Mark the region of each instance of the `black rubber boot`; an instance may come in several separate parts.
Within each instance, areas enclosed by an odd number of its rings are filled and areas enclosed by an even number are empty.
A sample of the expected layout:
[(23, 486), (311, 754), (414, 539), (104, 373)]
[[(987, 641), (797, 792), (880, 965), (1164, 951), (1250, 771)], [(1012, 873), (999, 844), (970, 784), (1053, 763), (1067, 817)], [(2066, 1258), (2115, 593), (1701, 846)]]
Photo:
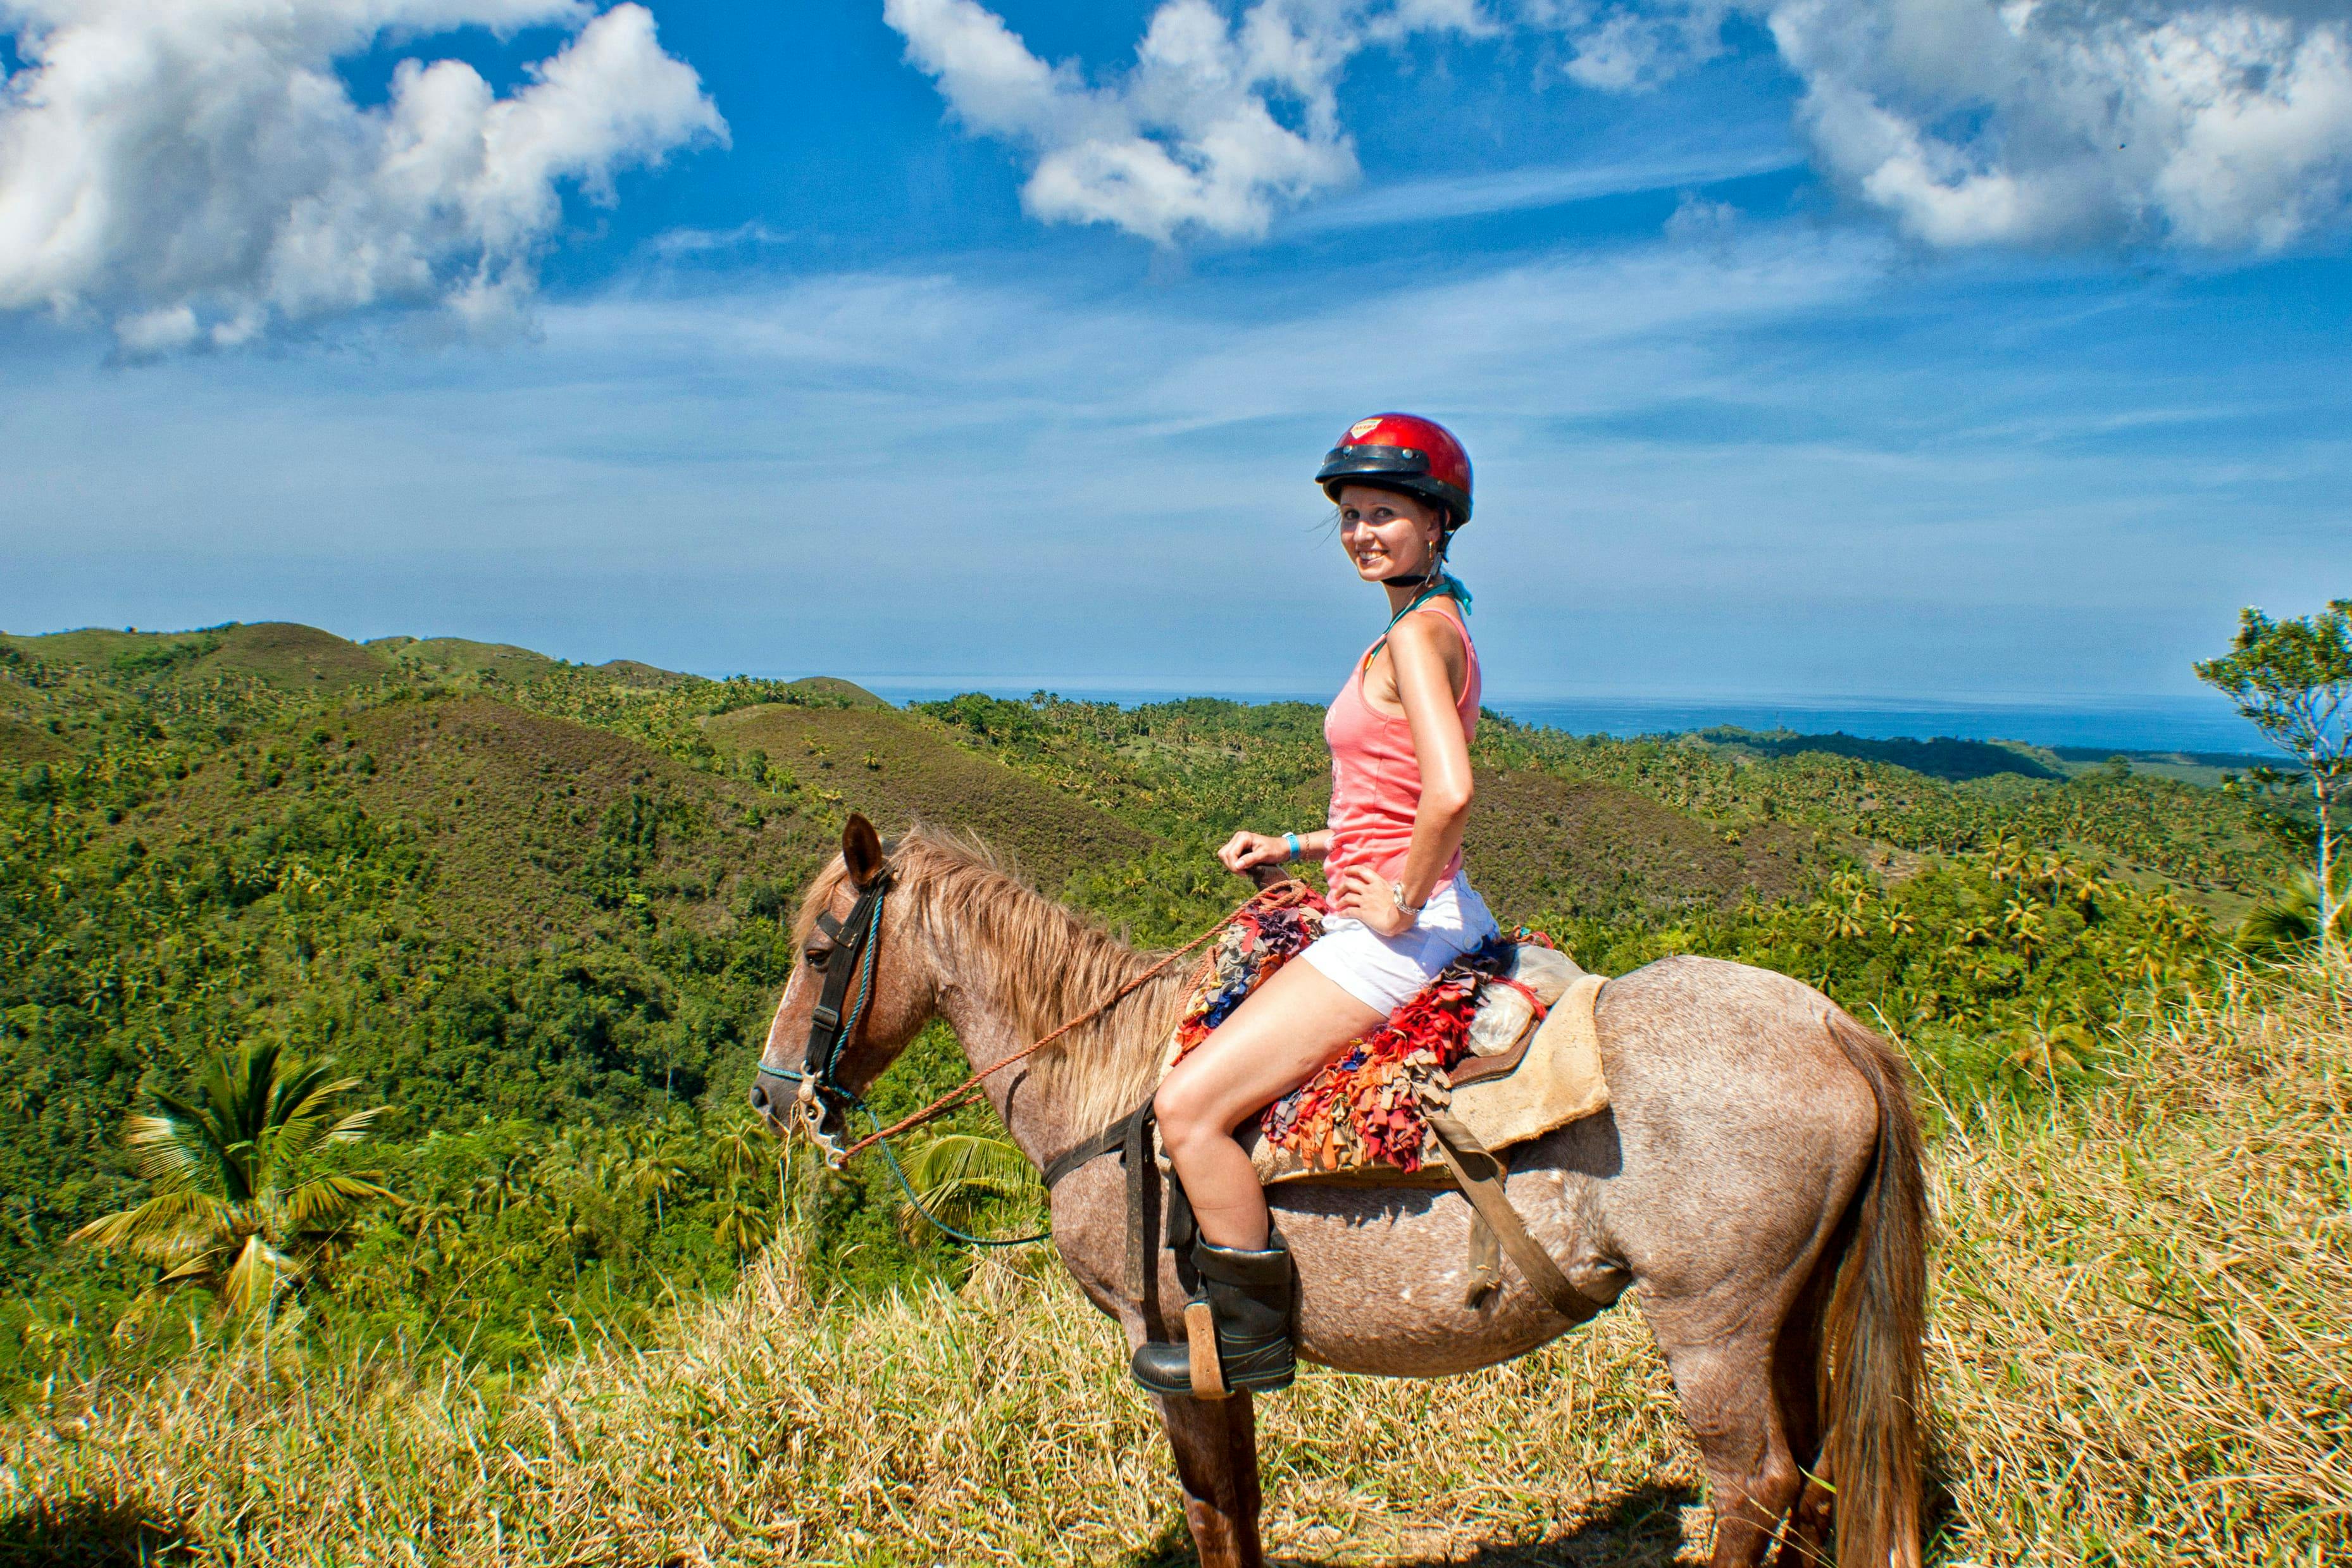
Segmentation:
[[(1265, 1251), (1229, 1249), (1199, 1240), (1192, 1255), (1214, 1323), (1214, 1339), (1226, 1392), (1280, 1389), (1293, 1382), (1296, 1365), (1291, 1323), (1296, 1294), (1291, 1256), (1278, 1232), (1270, 1231)], [(1130, 1375), (1147, 1391), (1171, 1396), (1195, 1395), (1188, 1342), (1146, 1343), (1133, 1354)]]

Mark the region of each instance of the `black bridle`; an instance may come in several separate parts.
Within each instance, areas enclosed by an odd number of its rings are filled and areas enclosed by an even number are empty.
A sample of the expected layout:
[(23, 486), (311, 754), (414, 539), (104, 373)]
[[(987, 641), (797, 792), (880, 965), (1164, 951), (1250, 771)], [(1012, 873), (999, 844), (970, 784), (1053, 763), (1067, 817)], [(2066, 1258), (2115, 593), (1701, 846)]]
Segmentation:
[(826, 950), (811, 950), (803, 956), (824, 973), (823, 989), (813, 1013), (802, 1066), (797, 1069), (773, 1068), (761, 1060), (756, 1072), (793, 1085), (796, 1100), (814, 1100), (815, 1115), (807, 1118), (812, 1134), (837, 1163), (841, 1145), (824, 1130), (829, 1113), (839, 1112), (845, 1125), (847, 1112), (866, 1108), (861, 1098), (838, 1081), (840, 1064), (871, 1001), (881, 919), (892, 876), (887, 862), (867, 883), (855, 885), (857, 896), (845, 920), (837, 921), (828, 912), (819, 914), (814, 925), (832, 943)]
[[(838, 1082), (839, 1065), (866, 1014), (872, 996), (883, 907), (893, 877), (887, 862), (867, 883), (856, 885), (857, 897), (845, 919), (836, 921), (829, 912), (819, 915), (814, 924), (832, 944), (803, 955), (825, 976), (799, 1069), (779, 1068), (760, 1061), (756, 1073), (793, 1085), (795, 1100), (814, 1100), (814, 1114), (803, 1113), (803, 1121), (835, 1169), (843, 1168), (850, 1150), (824, 1125), (832, 1112), (838, 1112), (845, 1127), (849, 1112), (862, 1113), (877, 1131), (880, 1123), (861, 1096)], [(992, 1239), (971, 1235), (937, 1217), (914, 1188), (890, 1146), (877, 1131), (876, 1141), (906, 1199), (926, 1220), (953, 1238), (988, 1248), (1024, 1245), (1048, 1238), (1051, 1228), (1027, 1236)]]

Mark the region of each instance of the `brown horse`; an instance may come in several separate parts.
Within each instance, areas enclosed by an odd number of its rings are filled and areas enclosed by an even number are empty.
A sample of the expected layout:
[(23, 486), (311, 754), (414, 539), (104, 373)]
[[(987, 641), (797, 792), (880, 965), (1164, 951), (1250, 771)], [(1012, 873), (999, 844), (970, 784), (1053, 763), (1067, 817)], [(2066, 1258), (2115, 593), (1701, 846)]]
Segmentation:
[[(1896, 1053), (1815, 990), (1778, 973), (1682, 956), (1652, 963), (1605, 986), (1597, 1013), (1612, 1107), (1513, 1152), (1508, 1194), (1537, 1238), (1584, 1296), (1607, 1302), (1634, 1286), (1700, 1450), (1716, 1514), (1716, 1568), (1758, 1564), (1779, 1534), (1783, 1564), (1826, 1563), (1832, 1533), (1837, 1568), (1915, 1568), (1919, 1560), (1925, 1206), (1918, 1133)], [(863, 817), (851, 817), (842, 852), (809, 889), (798, 928), (804, 954), (775, 1013), (752, 1101), (781, 1132), (801, 1121), (838, 1147), (837, 1110), (781, 1088), (800, 1075), (824, 970), (861, 887), (887, 868), (891, 879), (863, 974), (871, 994), (835, 1063), (839, 1085), (860, 1093), (930, 1018), (947, 1019), (977, 1072), (1106, 1000), (1155, 962), (1031, 889), (977, 849), (915, 830), (887, 850)], [(1475, 1308), (1463, 1304), (1471, 1208), (1451, 1190), (1283, 1184), (1269, 1194), (1297, 1268), (1299, 1354), (1348, 1373), (1420, 1376), (1466, 1371), (1521, 1356), (1569, 1325), (1513, 1272)], [(1186, 999), (1189, 961), (1153, 978), (1102, 1016), (985, 1084), (1014, 1142), (1040, 1167), (1138, 1106), (1151, 1092), (1162, 1046)], [(1252, 1402), (1244, 1395), (1161, 1402), (1194, 1542), (1208, 1568), (1260, 1564), (1258, 1479)], [(1072, 1277), (1129, 1339), (1181, 1339), (1182, 1298), (1169, 1254), (1139, 1302), (1126, 1289), (1126, 1182), (1118, 1158), (1105, 1156), (1073, 1170), (1051, 1193), (1052, 1236)]]

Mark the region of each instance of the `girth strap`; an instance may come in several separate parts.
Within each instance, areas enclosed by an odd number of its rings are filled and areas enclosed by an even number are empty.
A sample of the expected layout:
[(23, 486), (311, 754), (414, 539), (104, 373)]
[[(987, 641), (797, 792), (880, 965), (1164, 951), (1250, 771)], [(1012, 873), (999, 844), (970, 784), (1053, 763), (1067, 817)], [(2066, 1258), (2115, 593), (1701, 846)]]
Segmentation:
[[(1501, 1281), (1494, 1256), (1498, 1247), (1546, 1302), (1573, 1324), (1590, 1321), (1606, 1306), (1580, 1293), (1532, 1237), (1505, 1190), (1505, 1163), (1447, 1110), (1424, 1104), (1422, 1108), (1457, 1186), (1474, 1207), (1471, 1286), (1465, 1304), (1475, 1308)], [(1153, 1103), (1147, 1100), (1134, 1113), (1047, 1162), (1043, 1173), (1048, 1190), (1076, 1169), (1116, 1152), (1125, 1163), (1126, 1205), (1125, 1296), (1141, 1304), (1157, 1276), (1156, 1248), (1162, 1243), (1160, 1218), (1150, 1212), (1158, 1164), (1152, 1146)], [(1181, 1223), (1172, 1212), (1168, 1216), (1171, 1232)], [(1171, 1212), (1179, 1199), (1170, 1194)]]
[(1130, 1116), (1111, 1124), (1100, 1132), (1048, 1161), (1043, 1169), (1042, 1179), (1049, 1192), (1062, 1179), (1097, 1158), (1123, 1151), (1126, 1145), (1129, 1122), (1134, 1119)]
[(1583, 1296), (1533, 1238), (1504, 1188), (1502, 1162), (1447, 1110), (1423, 1103), (1422, 1110), (1441, 1148), (1454, 1179), (1504, 1252), (1537, 1293), (1572, 1324), (1584, 1322), (1596, 1316), (1604, 1305)]
[[(1042, 1173), (1047, 1190), (1078, 1168), (1108, 1154), (1119, 1153), (1125, 1168), (1126, 1210), (1126, 1251), (1123, 1284), (1125, 1296), (1149, 1310), (1148, 1295), (1158, 1276), (1156, 1252), (1161, 1244), (1161, 1215), (1154, 1212), (1159, 1173), (1151, 1130), (1155, 1118), (1153, 1100), (1147, 1099), (1133, 1113), (1046, 1163)], [(1171, 1225), (1179, 1223), (1175, 1211), (1181, 1189), (1171, 1186), (1167, 1218)], [(1190, 1224), (1188, 1205), (1182, 1223)]]

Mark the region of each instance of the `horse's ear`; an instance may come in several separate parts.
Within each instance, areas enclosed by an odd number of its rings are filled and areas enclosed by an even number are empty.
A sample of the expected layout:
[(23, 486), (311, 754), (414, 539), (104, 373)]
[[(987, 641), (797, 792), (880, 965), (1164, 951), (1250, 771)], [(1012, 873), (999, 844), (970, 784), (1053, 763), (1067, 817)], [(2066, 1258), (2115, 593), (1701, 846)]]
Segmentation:
[(852, 812), (845, 826), (842, 842), (844, 862), (852, 881), (861, 887), (869, 882), (883, 865), (884, 854), (879, 836), (870, 822), (861, 814)]

